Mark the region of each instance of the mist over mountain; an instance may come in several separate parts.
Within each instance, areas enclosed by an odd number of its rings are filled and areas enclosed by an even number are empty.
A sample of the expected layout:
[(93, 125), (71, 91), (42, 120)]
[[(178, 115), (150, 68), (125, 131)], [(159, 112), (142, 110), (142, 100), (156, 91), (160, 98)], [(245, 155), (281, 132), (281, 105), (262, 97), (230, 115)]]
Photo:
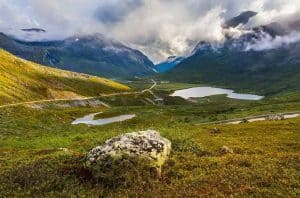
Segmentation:
[[(240, 30), (244, 33), (238, 36), (227, 34), (227, 39), (223, 42), (218, 42), (200, 41), (193, 50), (191, 55), (186, 58), (178, 64), (174, 66), (172, 70), (167, 73), (163, 74), (164, 78), (169, 80), (194, 83), (204, 83), (243, 89), (255, 89), (258, 93), (271, 94), (287, 89), (296, 90), (300, 88), (300, 42), (299, 21), (295, 20), (282, 22), (274, 22), (266, 25), (262, 25), (251, 28), (242, 27)], [(231, 27), (225, 26), (224, 31)]]
[(144, 54), (137, 50), (130, 48), (115, 40), (109, 39), (102, 35), (98, 34), (83, 36), (74, 36), (63, 40), (49, 41), (25, 41), (12, 38), (2, 33), (0, 36), (0, 47), (20, 57), (45, 65), (78, 72), (114, 78), (124, 78), (148, 75), (154, 73), (153, 69), (154, 65)]
[[(229, 20), (248, 10), (254, 11), (258, 14), (254, 16), (244, 25), (253, 27), (266, 24), (295, 15), (300, 11), (300, 2), (297, 0), (245, 0), (241, 1), (231, 0), (184, 0), (110, 0), (88, 0), (90, 1), (79, 0), (75, 2), (70, 0), (46, 0), (42, 1), (34, 0), (25, 0), (21, 1), (13, 0), (2, 0), (0, 3), (0, 31), (9, 34), (13, 35), (22, 40), (24, 39), (33, 41), (42, 40), (63, 40), (74, 35), (89, 35), (97, 33), (101, 33), (108, 37), (117, 39), (128, 46), (141, 51), (147, 55), (155, 63), (161, 62), (167, 59), (167, 57), (174, 55), (184, 56), (188, 55), (198, 42), (203, 40), (211, 42), (223, 42), (227, 35), (222, 27), (225, 22), (232, 23), (236, 27), (231, 27), (230, 32), (236, 35), (241, 33), (235, 21), (242, 20), (244, 24), (253, 13), (246, 13), (230, 22)], [(32, 34), (28, 35), (28, 32), (20, 31), (21, 28), (44, 28), (47, 32), (40, 34)]]

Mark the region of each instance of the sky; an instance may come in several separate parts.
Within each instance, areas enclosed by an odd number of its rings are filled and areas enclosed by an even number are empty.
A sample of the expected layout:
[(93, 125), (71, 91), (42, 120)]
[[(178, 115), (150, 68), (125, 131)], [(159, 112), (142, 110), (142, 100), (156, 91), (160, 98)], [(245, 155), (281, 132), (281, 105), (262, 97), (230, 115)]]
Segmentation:
[[(199, 41), (204, 40), (220, 42), (225, 39), (222, 25), (226, 20), (239, 14), (244, 11), (250, 10), (258, 12), (258, 15), (251, 19), (248, 25), (252, 26), (269, 23), (287, 17), (300, 13), (300, 0), (0, 0), (0, 31), (11, 34), (23, 39), (33, 40), (40, 39), (62, 39), (67, 37), (76, 35), (100, 33), (108, 37), (116, 39), (133, 48), (139, 49), (147, 55), (152, 61), (157, 62), (161, 61), (172, 55), (187, 55)], [(46, 33), (35, 33), (34, 35), (21, 31), (24, 28), (41, 28), (46, 30)]]

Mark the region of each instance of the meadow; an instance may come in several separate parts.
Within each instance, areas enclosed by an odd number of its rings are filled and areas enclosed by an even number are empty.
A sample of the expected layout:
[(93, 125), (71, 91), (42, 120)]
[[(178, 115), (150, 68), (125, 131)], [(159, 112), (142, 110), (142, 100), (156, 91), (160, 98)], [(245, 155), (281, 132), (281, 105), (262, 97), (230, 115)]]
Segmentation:
[[(300, 109), (300, 98), (297, 92), (269, 97), (261, 101), (242, 101), (229, 99), (224, 96), (216, 96), (204, 98), (189, 102), (180, 99), (166, 96), (179, 85), (159, 85), (154, 92), (165, 98), (165, 105), (145, 105), (139, 101), (150, 95), (102, 97), (101, 99), (110, 104), (113, 108), (97, 107), (83, 107), (59, 108), (51, 104), (41, 110), (22, 106), (2, 108), (0, 114), (0, 197), (73, 197), (77, 196), (84, 197), (192, 197), (206, 196), (225, 197), (231, 196), (244, 197), (300, 197), (300, 117), (281, 121), (266, 121), (233, 125), (225, 124), (221, 125), (205, 124), (207, 122), (267, 113), (295, 111)], [(171, 140), (173, 149), (170, 158), (164, 166), (161, 179), (153, 178), (146, 169), (133, 161), (117, 166), (112, 166), (102, 181), (95, 179), (84, 165), (85, 155), (92, 148), (103, 143), (108, 139), (122, 133), (152, 129), (159, 131), (161, 135)], [(134, 113), (138, 116), (129, 121), (100, 126), (70, 125), (74, 119), (94, 112), (104, 112), (104, 116)], [(231, 148), (233, 153), (223, 153), (220, 149), (224, 146)], [(216, 126), (220, 130), (219, 134), (211, 133)]]

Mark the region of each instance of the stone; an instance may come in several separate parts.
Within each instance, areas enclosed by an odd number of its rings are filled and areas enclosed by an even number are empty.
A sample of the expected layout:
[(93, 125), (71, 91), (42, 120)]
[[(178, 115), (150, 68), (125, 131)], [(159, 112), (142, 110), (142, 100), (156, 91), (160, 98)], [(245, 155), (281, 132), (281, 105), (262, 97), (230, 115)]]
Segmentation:
[(248, 120), (244, 118), (245, 119), (242, 119), (240, 123), (249, 123), (249, 121)]
[(149, 160), (151, 168), (157, 168), (157, 173), (159, 177), (161, 173), (161, 167), (165, 162), (170, 154), (171, 150), (171, 142), (167, 139), (162, 137), (159, 132), (152, 130), (143, 131), (124, 134), (110, 139), (106, 141), (104, 145), (93, 148), (87, 155), (87, 159), (86, 163), (88, 167), (92, 167), (97, 165), (109, 158), (119, 160), (127, 156), (139, 158)]
[(234, 152), (232, 151), (234, 150), (226, 146), (222, 146), (220, 150), (220, 153), (223, 154), (233, 154)]
[(212, 135), (213, 134), (217, 134), (221, 133), (220, 128), (219, 130), (216, 126), (215, 128), (211, 130)]
[(285, 119), (283, 114), (273, 114), (275, 115), (270, 115), (266, 117), (266, 120), (271, 121), (275, 121), (284, 120)]

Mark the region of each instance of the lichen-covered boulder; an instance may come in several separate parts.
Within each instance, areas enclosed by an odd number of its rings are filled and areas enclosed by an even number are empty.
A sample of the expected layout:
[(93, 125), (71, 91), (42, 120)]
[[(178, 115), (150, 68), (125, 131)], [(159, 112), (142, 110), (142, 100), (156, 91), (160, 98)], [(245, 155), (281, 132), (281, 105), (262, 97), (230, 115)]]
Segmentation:
[(159, 132), (153, 130), (149, 130), (145, 131), (129, 133), (115, 137), (106, 141), (104, 145), (93, 148), (87, 155), (87, 160), (86, 164), (90, 167), (97, 167), (97, 165), (102, 164), (105, 160), (109, 159), (120, 160), (127, 157), (133, 157), (141, 159), (145, 159), (150, 162), (149, 166), (157, 168), (158, 173), (160, 175), (161, 167), (167, 159), (171, 151), (171, 142), (167, 139), (160, 136)]

